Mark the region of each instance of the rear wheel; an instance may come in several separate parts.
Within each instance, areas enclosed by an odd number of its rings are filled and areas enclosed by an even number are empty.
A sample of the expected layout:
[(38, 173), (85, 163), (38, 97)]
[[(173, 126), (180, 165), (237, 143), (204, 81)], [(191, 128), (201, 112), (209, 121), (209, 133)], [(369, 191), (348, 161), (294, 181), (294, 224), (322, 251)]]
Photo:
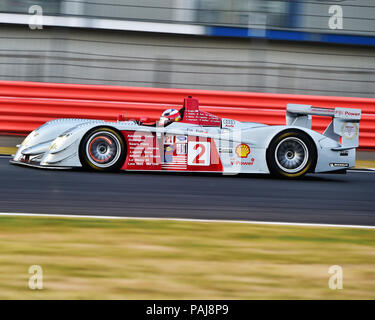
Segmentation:
[(82, 165), (84, 168), (93, 169), (99, 171), (114, 171), (120, 169), (125, 160), (126, 154), (126, 149), (124, 140), (118, 132), (110, 128), (100, 127), (89, 131), (82, 139), (79, 150), (79, 154)]
[(295, 130), (291, 130), (279, 134), (272, 140), (267, 151), (267, 163), (271, 174), (281, 177), (293, 178), (297, 178), (302, 176), (313, 169), (316, 161), (316, 149), (314, 143), (308, 135), (302, 132)]

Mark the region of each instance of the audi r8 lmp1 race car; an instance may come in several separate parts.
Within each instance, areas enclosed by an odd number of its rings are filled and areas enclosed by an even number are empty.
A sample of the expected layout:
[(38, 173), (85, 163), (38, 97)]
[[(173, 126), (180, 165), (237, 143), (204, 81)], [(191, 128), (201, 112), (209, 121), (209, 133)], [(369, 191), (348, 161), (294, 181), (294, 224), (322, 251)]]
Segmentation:
[[(361, 110), (345, 108), (320, 108), (307, 105), (287, 104), (286, 125), (269, 126), (264, 124), (238, 121), (219, 117), (199, 109), (198, 100), (188, 96), (180, 110), (170, 109), (164, 112), (160, 120), (154, 123), (146, 123), (141, 120), (126, 120), (119, 116), (118, 122), (84, 119), (60, 119), (49, 121), (29, 134), (20, 146), (11, 163), (47, 168), (69, 168), (80, 167), (102, 171), (120, 170), (210, 172), (220, 172), (229, 174), (244, 173), (270, 173), (281, 177), (294, 178), (310, 173), (342, 172), (355, 165), (355, 150), (358, 144)], [(312, 115), (332, 117), (332, 121), (323, 134), (311, 130)]]

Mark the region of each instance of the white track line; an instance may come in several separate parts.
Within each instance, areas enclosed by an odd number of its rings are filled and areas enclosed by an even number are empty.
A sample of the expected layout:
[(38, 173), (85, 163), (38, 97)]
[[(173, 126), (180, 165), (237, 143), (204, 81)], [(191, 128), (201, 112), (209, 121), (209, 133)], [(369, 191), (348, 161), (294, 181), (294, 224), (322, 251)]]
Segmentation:
[(300, 223), (278, 222), (255, 221), (237, 220), (215, 220), (205, 219), (171, 218), (160, 218), (138, 217), (107, 216), (81, 215), (74, 215), (52, 214), (44, 214), (22, 213), (0, 213), (0, 218), (1, 216), (36, 217), (43, 217), (66, 218), (95, 219), (118, 220), (134, 220), (157, 221), (166, 221), (189, 222), (219, 223), (234, 223), (243, 224), (266, 225), (295, 226), (310, 227), (326, 227), (345, 228), (368, 229), (375, 229), (375, 226), (357, 225), (326, 224), (310, 223)]

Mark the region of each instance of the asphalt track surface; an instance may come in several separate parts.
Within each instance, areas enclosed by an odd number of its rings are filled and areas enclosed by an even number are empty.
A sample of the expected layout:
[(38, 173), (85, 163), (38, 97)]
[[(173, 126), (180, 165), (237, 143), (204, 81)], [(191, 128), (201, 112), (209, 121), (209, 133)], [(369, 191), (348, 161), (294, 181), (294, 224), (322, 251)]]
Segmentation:
[(0, 212), (15, 213), (35, 213), (141, 217), (244, 220), (278, 222), (337, 224), (375, 226), (375, 172), (351, 172), (345, 175), (310, 175), (301, 180), (292, 181), (275, 179), (267, 175), (248, 175), (230, 176), (203, 174), (143, 173), (128, 172), (114, 173), (103, 173), (60, 170), (56, 171), (17, 166), (9, 164), (9, 158), (0, 158)]

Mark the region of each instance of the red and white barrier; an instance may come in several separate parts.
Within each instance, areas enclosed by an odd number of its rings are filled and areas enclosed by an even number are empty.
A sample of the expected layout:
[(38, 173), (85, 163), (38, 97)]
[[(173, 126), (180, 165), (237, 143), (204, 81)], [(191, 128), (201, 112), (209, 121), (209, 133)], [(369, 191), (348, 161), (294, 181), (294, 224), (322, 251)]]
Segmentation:
[[(300, 95), (235, 92), (198, 90), (147, 88), (67, 84), (0, 81), (0, 133), (11, 134), (26, 134), (49, 120), (59, 118), (84, 118), (110, 120), (116, 120), (119, 114), (124, 114), (128, 118), (138, 118), (143, 115), (156, 120), (164, 109), (182, 106), (184, 98), (190, 95), (199, 98), (201, 109), (222, 117), (231, 118), (242, 121), (251, 121), (264, 123), (272, 125), (285, 124), (286, 107), (288, 103), (313, 105), (319, 107), (345, 107), (362, 109), (362, 116), (360, 124), (360, 148), (375, 148), (375, 99), (363, 98), (339, 97)], [(313, 129), (319, 131), (324, 130), (330, 120), (316, 115), (313, 119)]]

